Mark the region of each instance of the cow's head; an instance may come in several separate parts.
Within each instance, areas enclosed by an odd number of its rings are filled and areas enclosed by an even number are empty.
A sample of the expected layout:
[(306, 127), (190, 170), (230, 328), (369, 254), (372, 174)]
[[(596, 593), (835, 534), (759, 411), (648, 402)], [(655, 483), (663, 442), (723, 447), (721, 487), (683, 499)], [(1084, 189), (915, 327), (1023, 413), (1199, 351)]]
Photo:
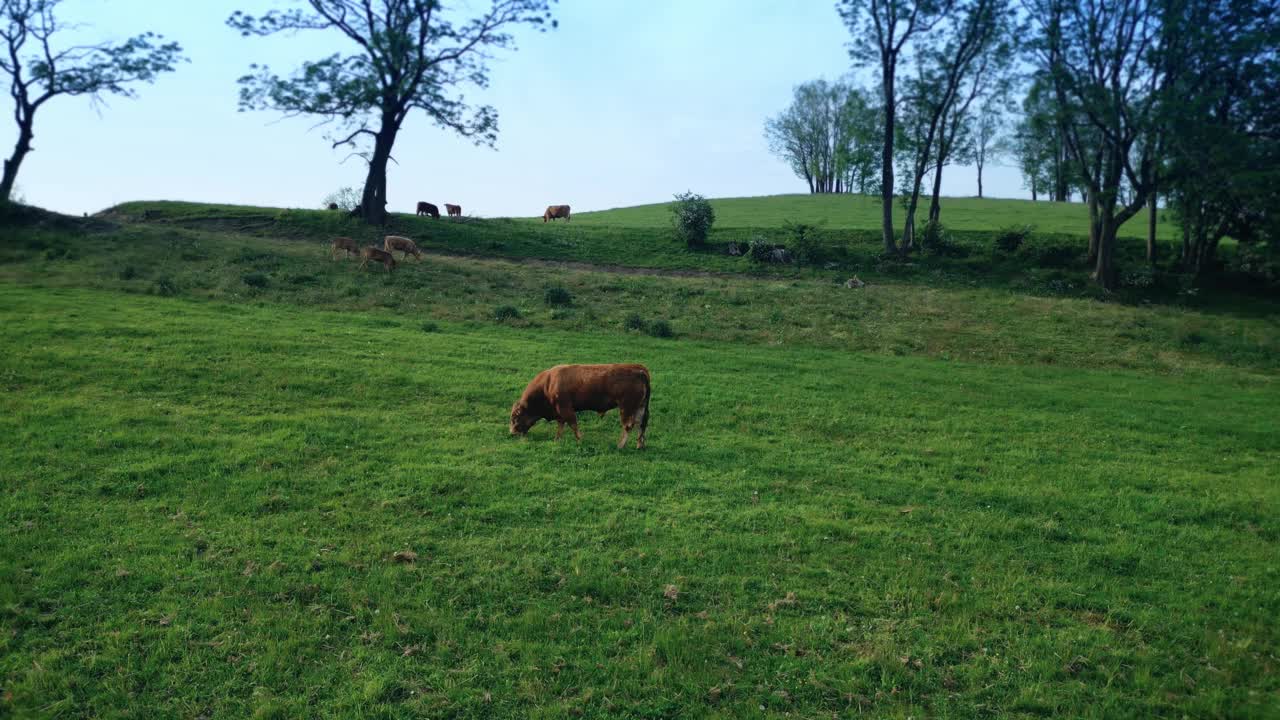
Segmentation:
[(513, 435), (525, 435), (530, 429), (540, 418), (536, 415), (530, 413), (528, 408), (523, 402), (517, 401), (512, 408), (510, 418), (510, 433)]

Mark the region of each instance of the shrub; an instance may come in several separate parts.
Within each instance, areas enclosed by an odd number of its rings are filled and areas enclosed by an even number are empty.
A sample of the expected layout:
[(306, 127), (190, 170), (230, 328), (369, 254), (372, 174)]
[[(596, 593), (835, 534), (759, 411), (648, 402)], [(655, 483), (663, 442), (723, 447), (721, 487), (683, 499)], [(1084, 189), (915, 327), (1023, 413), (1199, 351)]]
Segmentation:
[(650, 324), (647, 330), (648, 334), (654, 337), (661, 338), (669, 338), (675, 336), (670, 323), (665, 320), (657, 320)]
[(761, 263), (766, 263), (770, 261), (770, 255), (776, 246), (761, 235), (755, 235), (748, 242), (747, 254), (753, 261)]
[(1029, 225), (1009, 226), (998, 231), (994, 239), (994, 246), (997, 251), (1009, 254), (1015, 253), (1031, 235), (1033, 227)]
[(518, 319), (522, 316), (516, 307), (509, 305), (503, 305), (495, 308), (493, 315), (494, 320), (498, 322), (505, 322), (511, 320)]
[(421, 326), (421, 330), (425, 333), (433, 333), (439, 331), (439, 326), (436, 322), (432, 321), (424, 321)]
[(175, 282), (170, 278), (166, 276), (157, 279), (153, 284), (152, 293), (163, 296), (172, 296), (177, 294), (179, 290)]
[(789, 221), (784, 223), (784, 230), (790, 238), (789, 247), (796, 263), (802, 265), (815, 265), (821, 263), (824, 258), (822, 249), (817, 236), (818, 227), (810, 224)]
[(943, 224), (937, 221), (931, 221), (926, 223), (920, 236), (921, 246), (926, 253), (939, 257), (965, 257), (970, 253), (966, 248), (956, 243)]
[(689, 192), (675, 195), (675, 202), (671, 207), (673, 227), (678, 238), (684, 241), (689, 248), (699, 247), (705, 244), (715, 220), (714, 210), (704, 196)]
[(553, 307), (561, 307), (571, 305), (573, 300), (571, 292), (567, 289), (561, 286), (553, 286), (546, 289), (544, 296), (544, 300), (547, 305)]
[(126, 281), (134, 279), (138, 277), (138, 272), (135, 266), (131, 265), (126, 265), (119, 273), (119, 278)]
[(360, 204), (362, 196), (361, 192), (351, 187), (343, 187), (325, 197), (322, 202), (321, 209), (328, 209), (332, 205), (336, 205), (338, 209), (346, 211), (354, 211)]
[(637, 314), (632, 312), (624, 321), (624, 328), (628, 330), (644, 331), (646, 328), (646, 322)]
[(242, 276), (242, 281), (247, 285), (251, 287), (260, 289), (268, 287), (269, 282), (268, 276), (260, 272), (251, 272)]

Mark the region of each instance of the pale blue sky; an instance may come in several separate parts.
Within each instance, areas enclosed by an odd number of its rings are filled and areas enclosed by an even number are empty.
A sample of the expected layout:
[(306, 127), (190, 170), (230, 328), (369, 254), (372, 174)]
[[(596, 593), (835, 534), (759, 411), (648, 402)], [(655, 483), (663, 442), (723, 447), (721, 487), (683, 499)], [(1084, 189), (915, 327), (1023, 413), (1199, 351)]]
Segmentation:
[[(686, 188), (714, 197), (803, 192), (806, 186), (769, 152), (762, 134), (762, 122), (789, 102), (793, 85), (821, 76), (832, 80), (848, 72), (847, 35), (831, 3), (824, 0), (562, 0), (554, 10), (561, 27), (544, 34), (518, 30), (518, 51), (497, 57), (488, 91), (467, 90), (468, 97), (496, 106), (501, 119), (497, 150), (474, 146), (418, 117), (409, 120), (398, 138), (389, 177), (389, 210), (411, 212), (416, 200), (459, 203), (472, 215), (536, 215), (548, 204), (569, 203), (578, 211), (664, 201)], [(299, 61), (351, 49), (339, 33), (309, 32), (290, 37), (242, 38), (223, 24), (233, 10), (259, 11), (291, 4), (280, 0), (65, 0), (62, 17), (83, 24), (82, 37), (119, 39), (149, 29), (181, 43), (191, 61), (152, 85), (139, 86), (137, 100), (113, 99), (98, 109), (82, 98), (57, 98), (38, 114), (33, 152), (25, 161), (17, 183), (28, 202), (68, 213), (92, 212), (128, 200), (173, 199), (289, 207), (315, 207), (334, 188), (363, 183), (363, 161), (331, 146), (309, 118), (283, 119), (276, 113), (237, 113), (237, 80), (253, 61), (292, 71)], [(1027, 197), (1015, 169), (989, 166), (984, 181), (988, 196)], [(971, 168), (949, 168), (943, 182), (945, 195), (976, 195), (976, 179)], [(6, 96), (0, 138), (6, 156), (15, 137)]]

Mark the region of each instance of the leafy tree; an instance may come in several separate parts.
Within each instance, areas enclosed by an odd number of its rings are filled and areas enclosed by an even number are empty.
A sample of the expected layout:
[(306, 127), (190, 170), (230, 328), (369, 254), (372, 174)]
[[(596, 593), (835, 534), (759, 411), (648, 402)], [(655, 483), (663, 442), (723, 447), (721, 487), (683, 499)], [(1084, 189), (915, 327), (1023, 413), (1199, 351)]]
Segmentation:
[(372, 145), (359, 153), (369, 165), (360, 203), (364, 220), (377, 225), (386, 220), (386, 171), (398, 133), (411, 112), (421, 111), (436, 124), (491, 147), (497, 136), (497, 111), (490, 106), (470, 107), (458, 90), (463, 85), (487, 86), (490, 52), (514, 46), (509, 30), (517, 25), (556, 26), (549, 13), (551, 0), (491, 0), (486, 11), (466, 21), (452, 18), (440, 0), (302, 0), (300, 9), (274, 10), (255, 18), (237, 10), (226, 23), (246, 36), (318, 30), (339, 34), (356, 47), (350, 55), (338, 53), (307, 63), (290, 77), (280, 77), (265, 67), (251, 66), (252, 73), (241, 78), (240, 110), (269, 110), (317, 116), (336, 126), (332, 146), (360, 147), (357, 140), (368, 138)]
[(880, 85), (882, 96), (883, 123), (881, 163), (882, 234), (886, 253), (897, 253), (893, 216), (895, 141), (897, 137), (897, 93), (896, 80), (899, 63), (910, 49), (909, 44), (921, 35), (927, 35), (950, 11), (956, 0), (838, 0), (837, 9), (852, 37), (850, 54), (856, 65), (875, 65), (880, 71)]
[(972, 162), (976, 169), (978, 194), (979, 199), (984, 196), (983, 175), (985, 166), (1013, 153), (1013, 141), (1005, 133), (1006, 128), (1005, 97), (999, 93), (994, 93), (985, 97), (977, 115), (972, 124), (972, 145), (964, 160)]
[(796, 86), (792, 103), (786, 110), (765, 122), (765, 135), (773, 152), (788, 163), (797, 175), (806, 181), (811, 193), (867, 192), (871, 186), (869, 166), (874, 163), (875, 147), (879, 142), (876, 125), (878, 113), (863, 92), (845, 83), (819, 80)]
[(1005, 0), (961, 0), (955, 7), (950, 17), (935, 28), (940, 32), (934, 43), (920, 50), (917, 55), (917, 74), (907, 85), (906, 102), (910, 104), (910, 113), (915, 126), (911, 132), (913, 156), (909, 163), (909, 188), (904, 206), (906, 211), (902, 245), (903, 253), (914, 247), (915, 219), (922, 182), (927, 173), (946, 161), (937, 154), (939, 137), (946, 134), (946, 123), (956, 120), (955, 115), (963, 116), (981, 86), (981, 77), (986, 71), (996, 45), (1002, 38), (1002, 19), (1007, 9)]
[[(1090, 0), (1081, 4), (1066, 0), (1028, 0), (1028, 10), (1036, 35), (1034, 59), (1053, 87), (1058, 122), (1067, 149), (1087, 189), (1091, 216), (1091, 251), (1096, 247), (1095, 278), (1099, 285), (1110, 290), (1116, 283), (1115, 247), (1117, 229), (1145, 205), (1151, 184), (1152, 158), (1148, 141), (1157, 119), (1154, 110), (1160, 76), (1152, 62), (1157, 43), (1160, 15), (1156, 0)], [(1122, 201), (1121, 190), (1126, 182), (1134, 191), (1129, 201)]]
[(1243, 248), (1264, 243), (1280, 248), (1280, 14), (1268, 0), (1168, 0), (1165, 5), (1161, 60), (1167, 80), (1159, 99), (1168, 162), (1163, 174), (1171, 207), (1182, 229), (1181, 265), (1201, 276), (1217, 269), (1217, 246), (1226, 235), (1235, 238)]
[(105, 43), (59, 47), (55, 37), (68, 27), (56, 17), (60, 0), (0, 0), (0, 38), (5, 42), (0, 54), (0, 68), (9, 78), (10, 95), (14, 102), (13, 117), (16, 123), (17, 141), (0, 177), (0, 202), (7, 202), (11, 196), (19, 169), (26, 155), (33, 151), (34, 124), (37, 111), (53, 98), (60, 96), (88, 96), (96, 101), (106, 95), (134, 97), (136, 93), (128, 86), (141, 82), (151, 82), (161, 73), (170, 71), (183, 59), (178, 43), (164, 43), (159, 35), (144, 33), (117, 44)]

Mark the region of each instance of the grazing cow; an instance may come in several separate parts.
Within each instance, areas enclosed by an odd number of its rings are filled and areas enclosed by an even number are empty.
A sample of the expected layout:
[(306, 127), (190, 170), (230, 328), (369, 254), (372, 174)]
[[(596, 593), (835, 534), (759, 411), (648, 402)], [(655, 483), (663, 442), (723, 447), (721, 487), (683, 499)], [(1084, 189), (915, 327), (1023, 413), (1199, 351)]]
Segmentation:
[(359, 267), (362, 269), (371, 261), (380, 263), (384, 265), (389, 273), (395, 269), (397, 262), (392, 254), (376, 247), (371, 245), (363, 248), (360, 254), (362, 261)]
[(331, 255), (332, 259), (336, 260), (338, 251), (343, 249), (346, 253), (346, 257), (353, 255), (360, 255), (360, 249), (356, 241), (348, 237), (337, 237), (332, 240), (331, 247)]
[(570, 219), (570, 205), (554, 205), (547, 207), (543, 217), (545, 222), (559, 218), (564, 218), (567, 223)]
[(422, 254), (414, 241), (406, 237), (393, 235), (388, 235), (384, 237), (384, 244), (383, 249), (390, 253), (399, 249), (403, 254), (402, 259), (407, 258), (410, 254), (414, 255), (416, 259), (421, 260)]
[(446, 203), (445, 206), (446, 212), (449, 217), (461, 217), (462, 213), (462, 209), (460, 205), (450, 204)]
[(525, 435), (539, 420), (558, 421), (556, 440), (561, 437), (565, 424), (569, 425), (580, 442), (582, 437), (577, 424), (576, 413), (580, 411), (596, 411), (602, 416), (612, 408), (619, 408), (623, 431), (618, 447), (625, 448), (631, 430), (638, 424), (639, 428), (636, 445), (638, 449), (645, 446), (650, 394), (650, 373), (642, 364), (601, 364), (597, 365), (560, 365), (541, 372), (527, 385), (521, 397), (512, 407), (510, 419), (510, 434)]
[(416, 215), (420, 216), (424, 215), (428, 215), (435, 219), (439, 219), (440, 215), (438, 207), (432, 203), (424, 202), (418, 202), (417, 205)]

